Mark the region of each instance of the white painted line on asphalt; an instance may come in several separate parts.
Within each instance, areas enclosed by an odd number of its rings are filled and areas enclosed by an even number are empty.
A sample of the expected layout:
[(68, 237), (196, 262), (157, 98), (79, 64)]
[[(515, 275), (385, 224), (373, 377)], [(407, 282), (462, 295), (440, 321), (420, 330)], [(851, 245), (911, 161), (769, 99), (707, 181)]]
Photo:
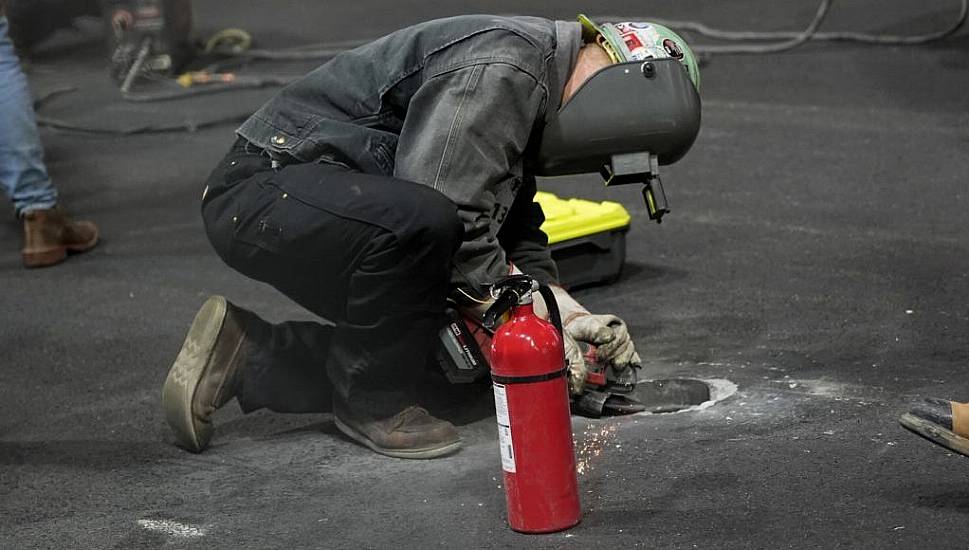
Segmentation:
[(204, 526), (185, 524), (169, 520), (140, 519), (136, 521), (140, 526), (148, 530), (162, 533), (170, 537), (182, 539), (195, 538), (205, 536), (208, 529)]

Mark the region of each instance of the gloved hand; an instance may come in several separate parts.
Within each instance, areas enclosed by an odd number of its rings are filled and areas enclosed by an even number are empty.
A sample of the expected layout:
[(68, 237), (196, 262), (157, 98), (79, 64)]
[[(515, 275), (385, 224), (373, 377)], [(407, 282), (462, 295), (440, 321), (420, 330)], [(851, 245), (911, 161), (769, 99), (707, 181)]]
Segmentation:
[[(582, 393), (588, 369), (585, 362), (580, 341), (596, 347), (596, 358), (599, 363), (611, 369), (615, 375), (620, 375), (631, 367), (641, 367), (641, 359), (636, 351), (626, 324), (616, 315), (593, 315), (567, 293), (564, 288), (556, 285), (550, 285), (562, 318), (566, 359), (569, 367), (570, 390), (577, 395)], [(541, 297), (535, 297), (535, 309), (537, 314), (547, 318), (547, 307)]]
[(588, 314), (575, 317), (563, 329), (575, 340), (589, 343), (596, 346), (596, 359), (601, 363), (612, 367), (616, 372), (620, 372), (632, 366), (639, 366), (641, 362), (640, 358), (634, 347), (626, 325), (620, 318), (614, 315), (601, 315)]
[(571, 393), (575, 395), (580, 395), (583, 391), (588, 371), (588, 366), (586, 362), (580, 344), (567, 332), (563, 332), (563, 339), (566, 362), (568, 370), (568, 386)]

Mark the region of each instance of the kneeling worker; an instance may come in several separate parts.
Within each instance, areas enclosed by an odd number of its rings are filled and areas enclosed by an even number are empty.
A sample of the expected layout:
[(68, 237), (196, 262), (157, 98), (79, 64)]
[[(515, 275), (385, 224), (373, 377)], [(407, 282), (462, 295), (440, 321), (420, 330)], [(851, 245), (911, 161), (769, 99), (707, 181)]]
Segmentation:
[[(456, 427), (418, 407), (415, 386), (442, 325), (448, 294), (459, 293), (484, 302), (490, 284), (516, 269), (554, 286), (558, 276), (541, 226), (545, 216), (533, 199), (537, 184), (524, 163), (545, 123), (598, 70), (620, 61), (676, 57), (697, 85), (697, 65), (685, 42), (666, 28), (646, 23), (596, 25), (582, 16), (579, 23), (527, 17), (463, 16), (417, 24), (340, 55), (279, 92), (236, 131), (239, 137), (209, 178), (201, 204), (207, 235), (222, 260), (241, 273), (268, 284), (334, 325), (305, 322), (268, 323), (220, 297), (211, 297), (200, 309), (164, 385), (162, 404), (179, 446), (200, 453), (213, 437), (212, 413), (234, 397), (246, 413), (264, 407), (277, 412), (333, 412), (336, 425), (345, 435), (381, 454), (404, 458), (431, 458), (451, 453), (462, 445)], [(624, 321), (614, 315), (592, 315), (557, 286), (573, 391), (579, 391), (586, 375), (578, 341), (597, 345), (599, 359), (619, 372), (641, 362)]]

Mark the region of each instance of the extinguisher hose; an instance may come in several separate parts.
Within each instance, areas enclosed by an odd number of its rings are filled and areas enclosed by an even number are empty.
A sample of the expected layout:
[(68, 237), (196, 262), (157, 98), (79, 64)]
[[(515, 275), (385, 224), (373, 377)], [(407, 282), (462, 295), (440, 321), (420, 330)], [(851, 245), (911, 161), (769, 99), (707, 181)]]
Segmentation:
[(549, 314), (549, 318), (551, 322), (561, 335), (564, 335), (561, 317), (553, 292), (549, 286), (541, 284), (538, 289), (546, 304)]

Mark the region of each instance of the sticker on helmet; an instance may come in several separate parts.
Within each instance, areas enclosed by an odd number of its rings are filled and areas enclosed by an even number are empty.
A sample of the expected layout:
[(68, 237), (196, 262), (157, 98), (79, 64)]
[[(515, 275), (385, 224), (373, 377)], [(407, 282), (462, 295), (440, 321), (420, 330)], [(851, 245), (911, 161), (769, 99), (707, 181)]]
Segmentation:
[(668, 38), (663, 40), (663, 46), (669, 56), (675, 58), (673, 59), (681, 60), (684, 55), (682, 51), (678, 45), (672, 40)]
[(631, 52), (644, 47), (638, 35), (633, 32), (629, 32), (621, 35), (626, 45)]

